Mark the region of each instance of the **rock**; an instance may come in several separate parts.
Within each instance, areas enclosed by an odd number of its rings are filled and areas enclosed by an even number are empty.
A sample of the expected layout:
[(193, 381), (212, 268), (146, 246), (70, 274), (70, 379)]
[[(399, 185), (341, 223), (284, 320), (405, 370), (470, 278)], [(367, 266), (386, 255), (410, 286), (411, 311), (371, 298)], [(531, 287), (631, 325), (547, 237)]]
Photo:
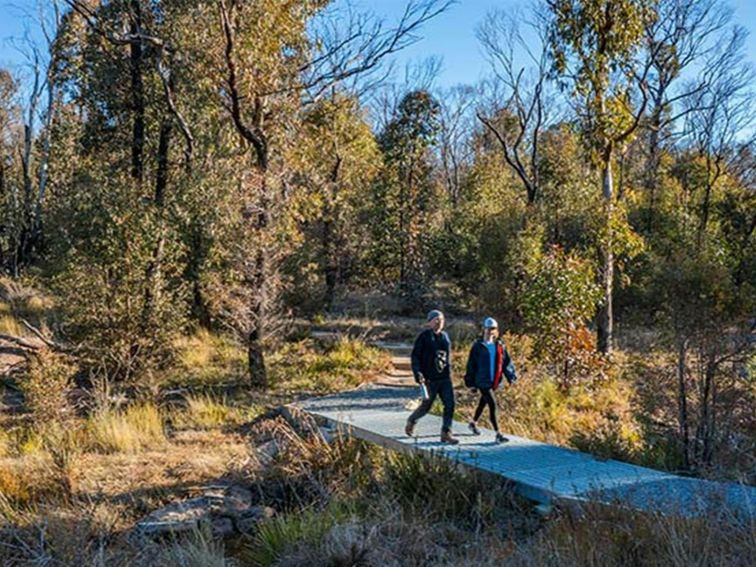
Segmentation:
[(254, 530), (259, 523), (274, 516), (275, 510), (266, 506), (256, 506), (250, 508), (241, 514), (241, 515), (236, 521), (236, 529), (241, 533), (245, 534)]
[(232, 519), (227, 517), (216, 517), (211, 522), (211, 529), (214, 536), (221, 537), (229, 537), (235, 534), (236, 530)]
[(170, 534), (189, 532), (199, 527), (200, 522), (207, 518), (210, 512), (208, 500), (202, 497), (198, 497), (171, 504), (152, 512), (136, 525), (136, 529), (140, 534), (150, 536), (160, 536)]
[(227, 516), (232, 516), (248, 508), (252, 505), (252, 493), (247, 489), (237, 485), (221, 485), (219, 486), (210, 486), (204, 490), (203, 496), (211, 502), (215, 513)]
[(278, 444), (275, 440), (271, 440), (255, 448), (255, 452), (260, 463), (264, 465), (267, 465), (271, 463), (279, 453), (280, 450)]
[(220, 537), (229, 537), (238, 531), (244, 533), (250, 531), (259, 522), (272, 516), (275, 511), (271, 508), (260, 506), (252, 506), (252, 493), (246, 488), (236, 485), (217, 485), (204, 488), (203, 495), (172, 503), (149, 514), (136, 525), (134, 531), (139, 536), (159, 537), (189, 532), (197, 529), (202, 525), (210, 526), (213, 534)]

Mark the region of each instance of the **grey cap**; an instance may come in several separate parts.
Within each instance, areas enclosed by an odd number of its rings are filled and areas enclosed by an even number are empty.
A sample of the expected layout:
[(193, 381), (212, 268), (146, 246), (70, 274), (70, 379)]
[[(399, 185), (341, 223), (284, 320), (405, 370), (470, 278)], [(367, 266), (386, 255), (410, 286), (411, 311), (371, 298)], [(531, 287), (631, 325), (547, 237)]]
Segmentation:
[(427, 314), (427, 321), (429, 322), (438, 317), (443, 317), (443, 313), (439, 310), (434, 309), (434, 310), (429, 311)]
[(498, 328), (498, 324), (496, 320), (491, 317), (487, 317), (483, 322), (483, 328), (487, 329)]

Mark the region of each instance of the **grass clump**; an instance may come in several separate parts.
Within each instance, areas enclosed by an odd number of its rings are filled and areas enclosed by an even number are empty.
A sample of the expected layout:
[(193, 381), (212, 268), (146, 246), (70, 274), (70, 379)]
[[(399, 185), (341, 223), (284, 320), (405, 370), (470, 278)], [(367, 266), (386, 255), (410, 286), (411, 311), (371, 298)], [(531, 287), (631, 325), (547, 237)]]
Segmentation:
[(180, 538), (162, 547), (153, 559), (146, 560), (144, 564), (156, 567), (230, 567), (237, 564), (226, 558), (222, 542), (214, 540), (211, 534), (204, 530), (196, 530), (186, 537)]
[(244, 349), (236, 342), (229, 337), (201, 329), (192, 335), (180, 337), (174, 341), (174, 347), (177, 353), (177, 365), (167, 377), (168, 384), (179, 384), (183, 386), (211, 386), (238, 379), (245, 375), (246, 361)]
[(224, 400), (220, 401), (207, 394), (191, 395), (186, 397), (186, 410), (180, 415), (179, 422), (182, 426), (204, 429), (210, 429), (222, 426), (228, 421), (232, 413), (233, 409), (226, 404)]
[(27, 333), (24, 328), (16, 319), (13, 315), (4, 313), (9, 307), (3, 302), (0, 306), (0, 333), (15, 336), (23, 336)]
[(390, 360), (389, 355), (356, 339), (341, 337), (330, 345), (318, 345), (310, 338), (286, 344), (271, 357), (271, 380), (276, 388), (286, 391), (306, 391), (324, 393), (352, 388), (360, 384), (368, 375), (380, 373), (388, 367)]
[(59, 475), (48, 459), (28, 459), (0, 465), (0, 498), (2, 502), (0, 509), (0, 519), (11, 521), (14, 514), (41, 501), (55, 502), (65, 495), (60, 491), (61, 486)]
[(296, 546), (315, 546), (336, 525), (347, 520), (349, 516), (349, 512), (346, 507), (335, 501), (324, 509), (308, 508), (298, 512), (272, 518), (261, 525), (253, 539), (247, 546), (243, 555), (244, 563), (257, 567), (266, 567), (274, 565), (289, 551)]
[(12, 444), (12, 440), (10, 436), (4, 431), (0, 429), (0, 459), (6, 458), (10, 455)]
[(709, 517), (693, 518), (633, 513), (622, 507), (614, 508), (586, 506), (577, 517), (566, 513), (554, 519), (530, 540), (517, 545), (507, 564), (516, 567), (532, 567), (570, 565), (600, 565), (608, 567), (621, 567), (633, 565), (653, 567), (679, 566), (722, 567), (745, 567), (753, 565), (756, 560), (756, 536), (750, 521), (740, 522), (730, 517), (713, 514)]
[(123, 411), (106, 410), (93, 415), (89, 421), (89, 429), (97, 447), (106, 452), (135, 452), (141, 449), (158, 446), (166, 442), (162, 415), (160, 411), (153, 403), (132, 406)]

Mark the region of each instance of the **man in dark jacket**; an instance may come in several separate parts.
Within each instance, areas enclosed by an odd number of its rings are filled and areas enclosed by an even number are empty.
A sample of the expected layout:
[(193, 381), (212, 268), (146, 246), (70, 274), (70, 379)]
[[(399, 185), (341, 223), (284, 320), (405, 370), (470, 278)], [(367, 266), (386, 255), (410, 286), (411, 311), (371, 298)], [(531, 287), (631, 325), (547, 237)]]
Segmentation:
[(506, 377), (509, 384), (513, 384), (516, 380), (516, 374), (515, 369), (505, 345), (498, 337), (498, 323), (492, 318), (488, 317), (483, 322), (483, 336), (474, 342), (469, 355), (465, 377), (465, 385), (480, 391), (481, 397), (473, 418), (469, 426), (474, 435), (481, 435), (476, 423), (487, 406), (493, 428), (496, 432), (496, 443), (502, 443), (508, 441), (499, 431), (496, 412), (497, 408), (494, 393), (501, 383), (502, 377)]
[(451, 343), (448, 335), (443, 330), (445, 319), (443, 313), (437, 310), (432, 310), (427, 314), (428, 328), (419, 335), (415, 341), (411, 356), (412, 369), (415, 379), (419, 384), (423, 384), (427, 387), (428, 395), (410, 416), (405, 427), (405, 433), (409, 436), (413, 436), (416, 422), (428, 413), (437, 396), (441, 398), (444, 407), (443, 414), (443, 422), (441, 434), (441, 442), (451, 444), (458, 444), (458, 440), (452, 436), (451, 429), (454, 410), (454, 393), (451, 378)]

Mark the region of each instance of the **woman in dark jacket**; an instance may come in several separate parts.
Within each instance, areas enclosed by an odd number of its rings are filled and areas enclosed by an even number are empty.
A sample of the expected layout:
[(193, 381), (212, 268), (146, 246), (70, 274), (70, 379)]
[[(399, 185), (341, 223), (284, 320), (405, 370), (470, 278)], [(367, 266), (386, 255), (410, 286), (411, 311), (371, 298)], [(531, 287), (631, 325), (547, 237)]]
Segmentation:
[(480, 435), (477, 423), (487, 405), (489, 409), (490, 420), (496, 433), (496, 443), (502, 443), (508, 440), (499, 431), (496, 413), (496, 401), (493, 393), (501, 383), (503, 375), (511, 385), (516, 381), (516, 372), (505, 345), (498, 337), (498, 324), (494, 319), (489, 317), (483, 322), (483, 336), (474, 343), (469, 354), (465, 379), (466, 386), (479, 390), (481, 395), (480, 400), (469, 427), (474, 435)]

